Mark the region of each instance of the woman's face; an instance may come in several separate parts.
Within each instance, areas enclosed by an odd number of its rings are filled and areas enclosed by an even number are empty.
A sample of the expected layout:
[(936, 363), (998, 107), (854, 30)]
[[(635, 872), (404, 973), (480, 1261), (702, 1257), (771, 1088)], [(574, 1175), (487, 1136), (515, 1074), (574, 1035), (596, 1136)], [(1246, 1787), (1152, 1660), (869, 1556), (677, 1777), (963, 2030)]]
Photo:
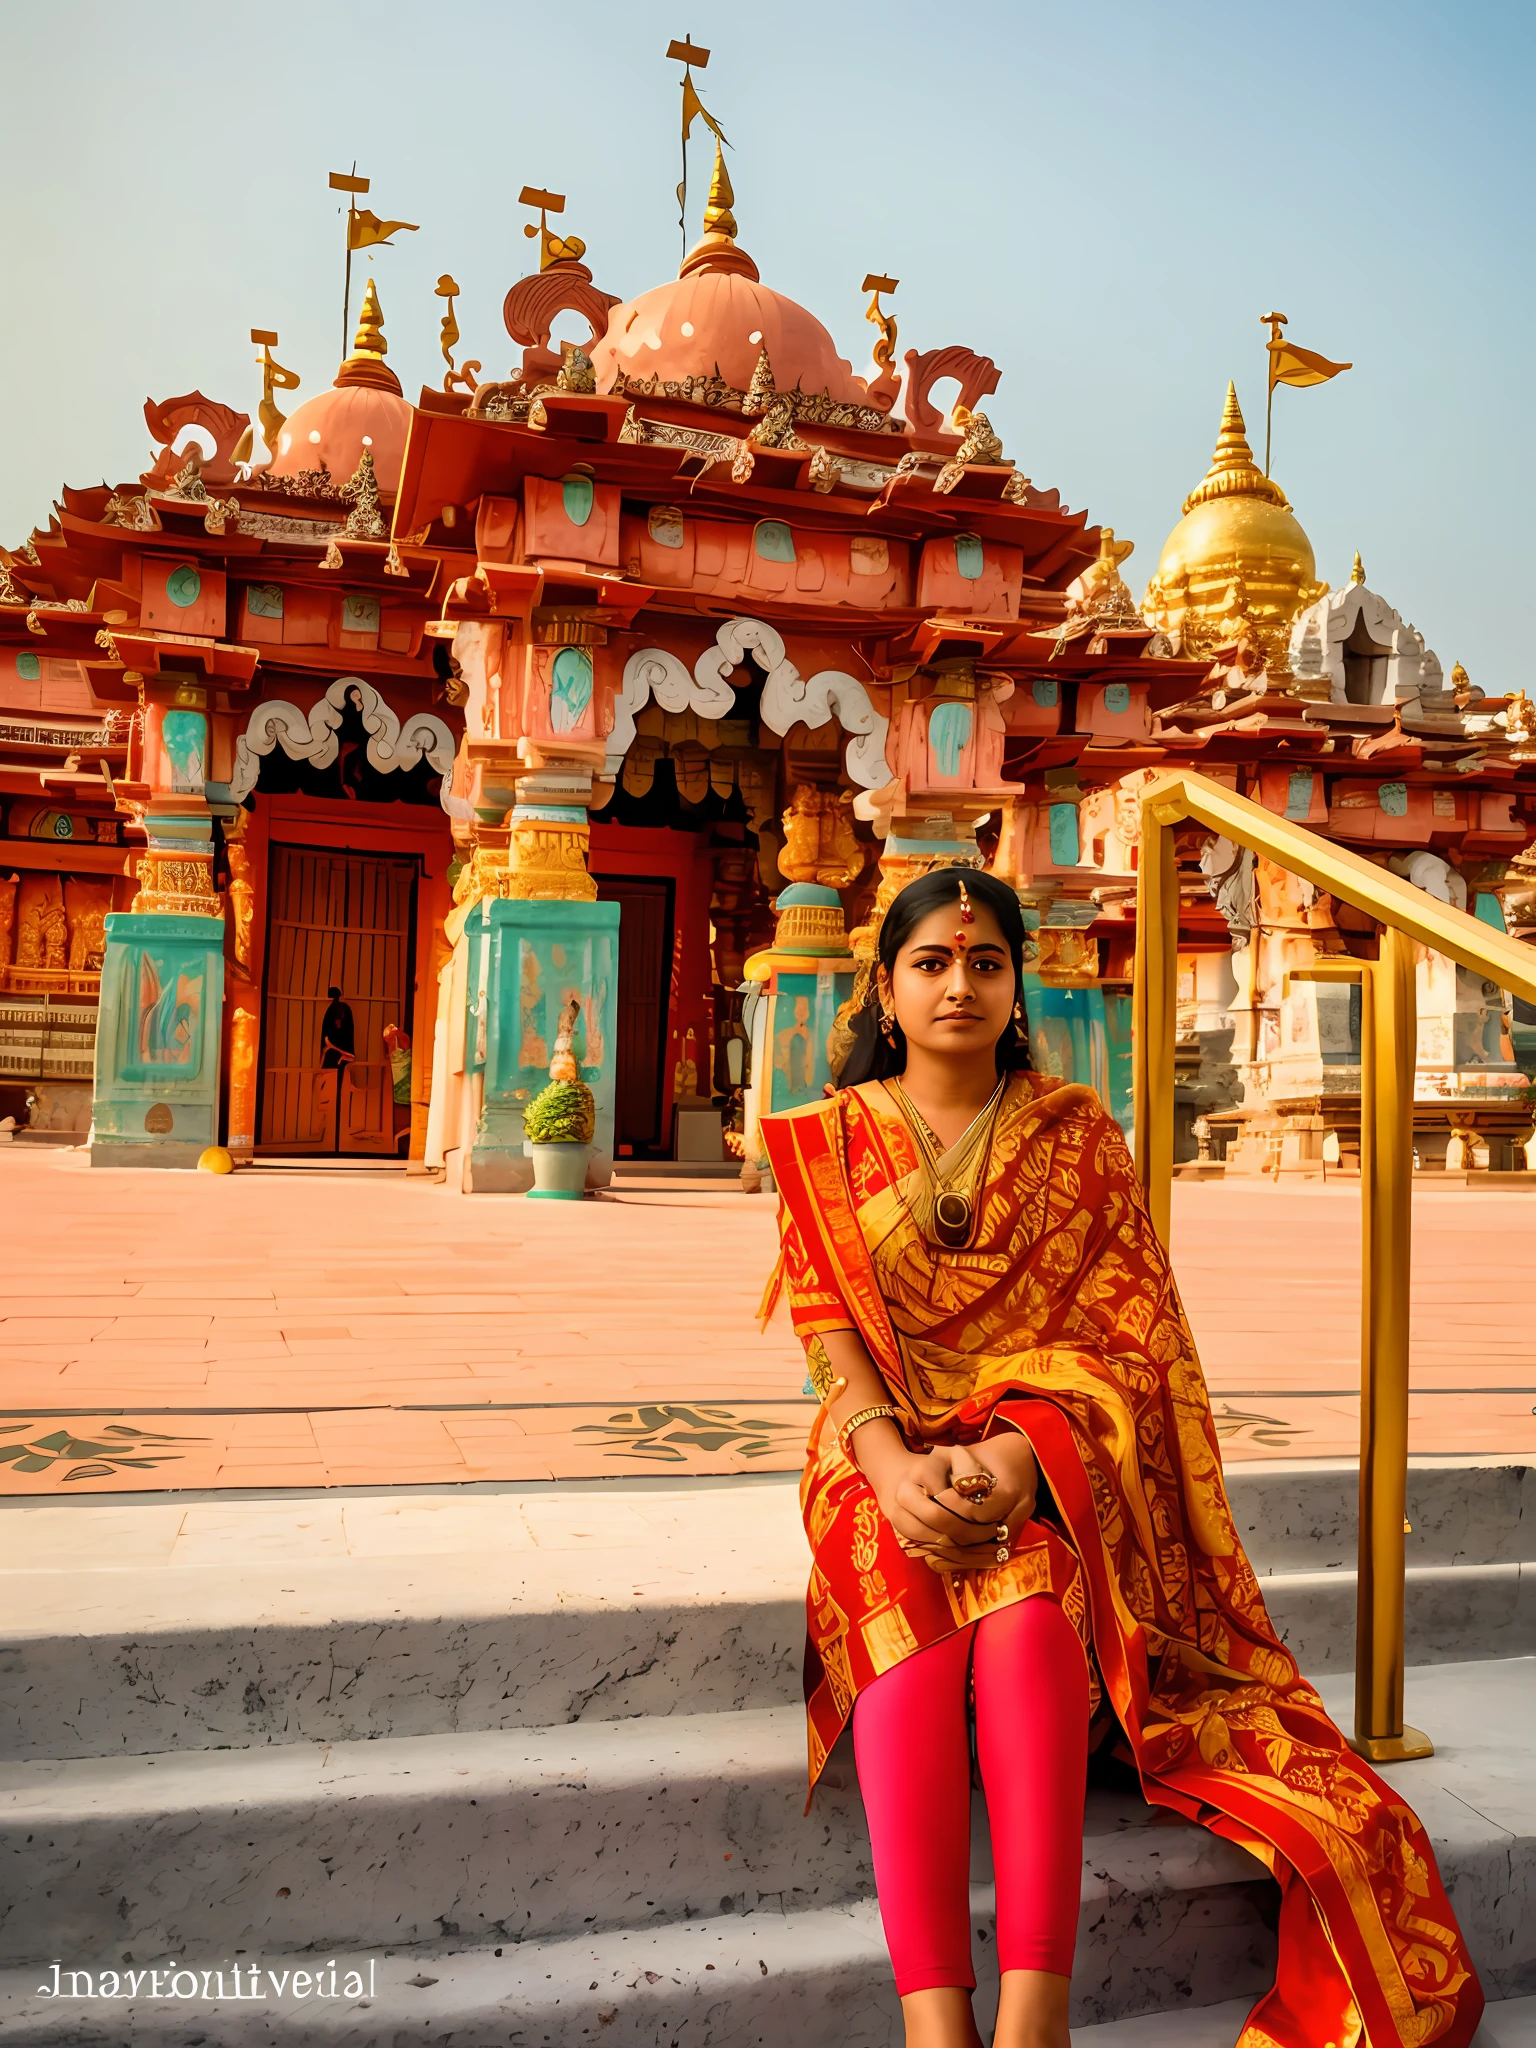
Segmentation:
[(1017, 995), (1012, 961), (1000, 927), (987, 906), (972, 899), (973, 922), (965, 923), (959, 901), (934, 910), (914, 928), (897, 955), (893, 973), (879, 967), (879, 986), (882, 1004), (893, 1011), (910, 1047), (950, 1057), (991, 1055), (1009, 1020)]

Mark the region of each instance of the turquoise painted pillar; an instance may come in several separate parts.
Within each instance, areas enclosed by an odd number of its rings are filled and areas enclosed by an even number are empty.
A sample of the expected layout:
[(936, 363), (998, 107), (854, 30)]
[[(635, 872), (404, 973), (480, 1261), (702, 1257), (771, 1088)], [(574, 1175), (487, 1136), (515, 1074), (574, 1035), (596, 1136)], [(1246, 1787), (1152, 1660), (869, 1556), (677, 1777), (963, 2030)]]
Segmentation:
[(775, 945), (745, 962), (746, 985), (751, 988), (752, 1076), (746, 1103), (746, 1130), (753, 1159), (766, 1166), (758, 1134), (759, 1118), (820, 1100), (831, 1078), (830, 1041), (839, 1009), (852, 995), (856, 964), (850, 955), (841, 900), (835, 889), (799, 882), (785, 887), (778, 896)]
[(218, 1143), (220, 1042), (223, 995), (223, 918), (155, 912), (119, 912), (107, 914), (97, 1039), (90, 1155), (92, 1166), (195, 1167), (203, 1149)]
[(549, 1082), (549, 1065), (561, 1010), (573, 995), (582, 1003), (572, 1052), (595, 1101), (594, 1149), (588, 1169), (588, 1186), (604, 1186), (612, 1178), (615, 1106), (619, 904), (594, 901), (483, 898), (464, 926), (469, 945), (464, 1074), (479, 1085), (479, 1111), (463, 1178), (466, 1192), (522, 1192), (533, 1185), (533, 1167), (524, 1150), (523, 1110)]
[(1117, 991), (1107, 991), (1097, 984), (1063, 985), (1044, 981), (1037, 973), (1026, 970), (1021, 979), (1034, 1069), (1066, 1082), (1080, 1083), (1095, 1088), (1106, 1108), (1129, 1136), (1133, 1120), (1130, 1087), (1131, 1058), (1129, 1001)]

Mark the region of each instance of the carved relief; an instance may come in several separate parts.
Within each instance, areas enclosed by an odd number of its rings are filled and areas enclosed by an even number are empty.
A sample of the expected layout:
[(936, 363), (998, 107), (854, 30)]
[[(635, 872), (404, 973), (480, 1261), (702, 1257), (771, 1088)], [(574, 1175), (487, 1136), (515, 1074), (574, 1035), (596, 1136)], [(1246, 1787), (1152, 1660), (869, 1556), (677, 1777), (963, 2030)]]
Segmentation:
[(112, 884), (108, 881), (83, 880), (71, 877), (65, 881), (65, 906), (69, 935), (68, 966), (72, 972), (99, 973), (102, 967), (105, 947), (104, 920), (112, 906)]
[(859, 878), (865, 864), (865, 850), (854, 834), (848, 799), (835, 792), (801, 784), (794, 790), (790, 804), (782, 816), (785, 843), (777, 858), (780, 872), (793, 883), (813, 883), (836, 889), (846, 888)]
[(67, 966), (68, 926), (64, 905), (61, 878), (56, 875), (29, 875), (20, 883), (15, 963), (18, 968), (60, 970)]

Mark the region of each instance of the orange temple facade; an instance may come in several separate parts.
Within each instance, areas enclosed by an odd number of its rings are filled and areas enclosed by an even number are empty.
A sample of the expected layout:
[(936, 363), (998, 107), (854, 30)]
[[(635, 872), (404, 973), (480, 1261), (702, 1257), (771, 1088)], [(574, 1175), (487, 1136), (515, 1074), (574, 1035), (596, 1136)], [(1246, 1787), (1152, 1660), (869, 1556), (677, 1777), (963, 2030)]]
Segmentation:
[[(1517, 929), (1531, 912), (1522, 857), (1536, 829), (1536, 726), (1522, 697), (1488, 698), (1440, 665), (1362, 577), (1330, 594), (1280, 488), (1258, 474), (1231, 396), (1216, 453), (1139, 608), (1120, 574), (1129, 548), (1009, 461), (983, 410), (999, 372), (966, 346), (897, 353), (888, 280), (868, 279), (875, 360), (858, 377), (814, 315), (765, 286), (740, 240), (719, 162), (702, 235), (675, 279), (622, 303), (547, 235), (544, 266), (508, 291), (503, 317), (521, 360), (503, 382), (454, 371), (410, 405), (392, 369), (371, 279), (354, 347), (330, 387), (281, 415), (270, 346), (260, 422), (196, 393), (145, 406), (158, 456), (136, 484), (65, 490), (46, 527), (0, 558), (0, 1110), (37, 1134), (90, 1134), (93, 1164), (194, 1166), (203, 1152), (410, 1156), (468, 1192), (530, 1185), (520, 1112), (545, 1077), (563, 1004), (582, 999), (576, 1058), (598, 1101), (589, 1186), (626, 1158), (757, 1159), (756, 1115), (814, 1097), (835, 1070), (883, 901), (934, 860), (986, 861), (1017, 887), (1037, 937), (1027, 1001), (1038, 1061), (1092, 1082), (1124, 1114), (1135, 875), (1134, 791), (1162, 765), (1191, 764)], [(1185, 850), (1183, 1154), (1228, 1138), (1228, 1170), (1315, 1169), (1347, 1159), (1358, 1120), (1358, 1050), (1344, 989), (1285, 990), (1289, 965), (1374, 942), (1316, 893), (1196, 833)], [(1524, 1024), (1428, 956), (1420, 1003), (1426, 1161), (1462, 1141), (1503, 1165), (1530, 1134)], [(332, 988), (349, 1013), (347, 1057), (326, 1060)], [(550, 345), (558, 317), (589, 321), (583, 345)]]

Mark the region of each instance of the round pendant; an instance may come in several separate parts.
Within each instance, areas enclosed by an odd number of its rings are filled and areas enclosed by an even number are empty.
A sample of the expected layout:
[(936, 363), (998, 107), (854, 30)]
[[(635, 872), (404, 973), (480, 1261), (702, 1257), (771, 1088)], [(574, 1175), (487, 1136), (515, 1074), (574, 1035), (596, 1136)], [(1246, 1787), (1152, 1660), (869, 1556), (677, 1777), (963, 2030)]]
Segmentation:
[(948, 1191), (938, 1194), (934, 1208), (934, 1228), (938, 1242), (948, 1248), (962, 1248), (970, 1236), (972, 1221), (972, 1205), (967, 1197), (957, 1192)]

